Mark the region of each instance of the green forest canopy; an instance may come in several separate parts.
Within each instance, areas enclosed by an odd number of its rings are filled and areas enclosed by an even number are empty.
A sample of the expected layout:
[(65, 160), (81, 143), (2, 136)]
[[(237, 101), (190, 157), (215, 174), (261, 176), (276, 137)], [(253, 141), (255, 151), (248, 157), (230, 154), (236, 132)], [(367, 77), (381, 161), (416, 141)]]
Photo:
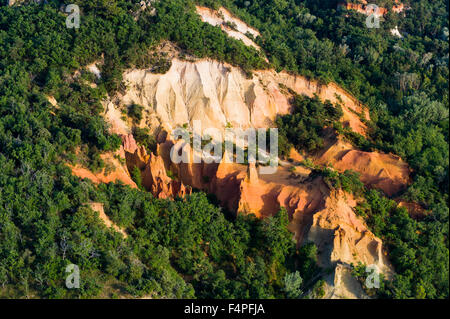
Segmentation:
[[(157, 15), (142, 14), (136, 21), (131, 13), (137, 10), (139, 1), (75, 0), (83, 12), (80, 29), (67, 29), (60, 1), (51, 0), (46, 3), (0, 8), (0, 204), (0, 296), (33, 296), (55, 298), (153, 294), (158, 297), (243, 298), (298, 297), (311, 287), (310, 281), (320, 270), (315, 265), (315, 246), (307, 245), (297, 252), (286, 227), (287, 216), (284, 210), (272, 218), (257, 220), (250, 216), (230, 220), (203, 194), (195, 194), (181, 201), (155, 200), (150, 194), (121, 185), (95, 185), (74, 177), (64, 163), (76, 161), (75, 151), (81, 148), (87, 165), (94, 171), (104, 166), (99, 154), (117, 149), (121, 142), (118, 136), (109, 134), (102, 116), (100, 99), (121, 89), (121, 71), (132, 66), (146, 67), (146, 54), (162, 40), (172, 41), (184, 50), (198, 57), (210, 57), (239, 66), (246, 70), (274, 67), (340, 84), (369, 106), (372, 119), (369, 139), (371, 147), (393, 152), (405, 158), (414, 170), (414, 182), (402, 196), (423, 205), (433, 213), (417, 222), (377, 191), (365, 192), (366, 205), (358, 209), (377, 235), (387, 242), (397, 275), (380, 293), (381, 297), (406, 298), (415, 297), (448, 298), (448, 5), (443, 1), (410, 1), (407, 16), (388, 14), (380, 29), (366, 29), (362, 14), (336, 11), (336, 1), (262, 0), (246, 1), (195, 1), (200, 4), (216, 7), (222, 4), (262, 32), (257, 40), (271, 64), (266, 63), (256, 50), (228, 37), (220, 29), (201, 22), (194, 10), (194, 1), (170, 0), (156, 2)], [(99, 59), (103, 56), (105, 61), (97, 89), (69, 77), (77, 69)], [(88, 205), (89, 201), (103, 203), (107, 214), (130, 234), (127, 240), (103, 226)], [(82, 289), (69, 290), (64, 287), (65, 267), (72, 262), (83, 270)], [(389, 30), (396, 24), (404, 35), (401, 40), (389, 34)], [(55, 97), (60, 108), (53, 108), (46, 99), (47, 94)], [(307, 107), (323, 108), (315, 102)]]

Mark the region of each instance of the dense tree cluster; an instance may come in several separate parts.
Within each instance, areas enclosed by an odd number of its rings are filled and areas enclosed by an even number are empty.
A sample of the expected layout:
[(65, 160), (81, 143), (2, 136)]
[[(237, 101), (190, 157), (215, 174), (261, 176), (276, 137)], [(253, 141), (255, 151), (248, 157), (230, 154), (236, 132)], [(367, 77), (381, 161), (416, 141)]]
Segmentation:
[(305, 150), (309, 152), (313, 152), (321, 149), (324, 145), (323, 132), (325, 127), (334, 127), (343, 114), (342, 109), (339, 105), (333, 105), (330, 101), (321, 102), (317, 96), (310, 98), (294, 94), (291, 102), (292, 106), (292, 110), (291, 114), (284, 115), (277, 118), (276, 123), (279, 130), (279, 152), (283, 155), (288, 155), (292, 146), (299, 150)]

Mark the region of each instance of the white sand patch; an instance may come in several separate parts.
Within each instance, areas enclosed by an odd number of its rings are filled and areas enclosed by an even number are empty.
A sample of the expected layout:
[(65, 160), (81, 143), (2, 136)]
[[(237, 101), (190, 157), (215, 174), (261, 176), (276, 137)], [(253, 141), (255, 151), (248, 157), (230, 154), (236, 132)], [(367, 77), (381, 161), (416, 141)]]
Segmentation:
[(101, 77), (101, 73), (96, 63), (95, 62), (85, 67), (88, 69), (91, 73), (93, 73), (99, 80)]

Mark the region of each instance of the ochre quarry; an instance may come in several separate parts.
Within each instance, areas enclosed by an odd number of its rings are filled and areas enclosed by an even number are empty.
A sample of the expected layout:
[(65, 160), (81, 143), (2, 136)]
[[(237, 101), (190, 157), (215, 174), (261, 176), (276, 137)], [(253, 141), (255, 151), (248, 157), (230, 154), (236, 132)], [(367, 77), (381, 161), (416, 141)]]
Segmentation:
[[(141, 172), (143, 186), (157, 197), (168, 198), (189, 194), (193, 188), (215, 195), (221, 204), (232, 212), (248, 214), (252, 213), (261, 218), (274, 215), (282, 208), (287, 210), (290, 220), (289, 228), (299, 246), (308, 241), (312, 241), (320, 248), (320, 264), (335, 269), (326, 280), (326, 298), (362, 298), (367, 297), (356, 279), (351, 276), (350, 264), (359, 262), (376, 264), (387, 277), (392, 271), (384, 252), (382, 242), (367, 229), (363, 220), (357, 217), (353, 211), (356, 201), (350, 194), (330, 190), (320, 176), (313, 177), (309, 169), (282, 161), (275, 175), (259, 175), (257, 166), (232, 163), (186, 163), (174, 164), (170, 158), (170, 151), (174, 143), (170, 134), (177, 126), (192, 127), (194, 119), (200, 121), (203, 129), (211, 127), (223, 130), (227, 127), (262, 128), (273, 127), (277, 115), (289, 113), (291, 109), (289, 89), (296, 93), (311, 97), (317, 95), (322, 101), (329, 100), (333, 103), (340, 103), (344, 114), (341, 120), (343, 125), (362, 135), (366, 135), (366, 121), (371, 120), (367, 108), (346, 91), (333, 83), (324, 86), (313, 80), (284, 72), (278, 73), (272, 70), (255, 71), (249, 79), (240, 69), (224, 63), (206, 59), (187, 62), (174, 57), (170, 70), (164, 74), (155, 74), (145, 70), (129, 70), (123, 74), (127, 89), (113, 99), (104, 100), (105, 118), (111, 125), (111, 131), (122, 136), (128, 172), (138, 167)], [(331, 165), (340, 172), (350, 169), (360, 172), (362, 181), (368, 186), (380, 189), (390, 196), (404, 189), (409, 182), (409, 168), (401, 159), (393, 155), (376, 152), (363, 152), (338, 137), (328, 139), (325, 148), (318, 153), (308, 155), (316, 165)], [(120, 110), (132, 104), (138, 104), (144, 106), (144, 116), (138, 127), (149, 128), (158, 142), (157, 154), (149, 154), (134, 141), (129, 121), (124, 121)], [(290, 156), (295, 164), (305, 157), (293, 150)]]
[[(110, 131), (122, 137), (121, 155), (127, 164), (119, 167), (127, 171), (123, 177), (132, 186), (137, 187), (130, 177), (137, 168), (141, 174), (141, 185), (158, 198), (182, 197), (197, 189), (215, 195), (223, 207), (235, 213), (252, 214), (262, 218), (274, 215), (282, 208), (286, 209), (290, 219), (289, 228), (298, 246), (306, 242), (314, 242), (319, 250), (319, 265), (333, 270), (326, 278), (325, 298), (367, 298), (360, 284), (351, 274), (350, 264), (364, 263), (377, 265), (378, 269), (388, 277), (393, 273), (386, 256), (381, 240), (369, 231), (364, 221), (353, 212), (358, 201), (352, 195), (328, 188), (321, 176), (313, 175), (311, 170), (298, 164), (307, 157), (317, 165), (330, 165), (340, 172), (351, 169), (361, 173), (361, 179), (367, 186), (380, 189), (390, 196), (403, 190), (410, 181), (410, 171), (406, 163), (394, 155), (377, 152), (362, 152), (338, 136), (327, 138), (325, 148), (314, 154), (301, 154), (293, 149), (290, 154), (290, 162), (280, 161), (277, 172), (269, 175), (260, 174), (256, 164), (218, 163), (192, 162), (175, 164), (171, 161), (170, 152), (174, 144), (171, 134), (176, 127), (192, 128), (194, 121), (200, 121), (202, 128), (217, 128), (223, 132), (227, 127), (238, 128), (273, 128), (277, 116), (290, 113), (292, 92), (310, 97), (317, 95), (319, 99), (341, 104), (343, 112), (341, 123), (356, 133), (366, 136), (367, 127), (365, 123), (371, 119), (367, 108), (348, 92), (333, 82), (326, 85), (302, 76), (271, 70), (254, 71), (250, 76), (237, 67), (209, 59), (197, 59), (190, 57), (186, 62), (171, 50), (171, 68), (164, 74), (151, 73), (151, 69), (129, 69), (122, 75), (127, 89), (115, 96), (104, 100), (105, 118), (110, 125)], [(137, 144), (132, 133), (132, 125), (141, 128), (148, 128), (158, 142), (156, 154), (148, 154), (144, 147)], [(124, 117), (123, 110), (133, 104), (143, 105), (143, 119), (137, 124)], [(223, 14), (224, 21), (208, 21), (217, 16), (205, 9), (199, 8), (203, 21), (223, 25), (232, 16)], [(114, 180), (106, 176), (91, 176), (80, 168), (72, 167), (75, 175), (91, 178), (97, 182), (105, 182)], [(240, 27), (249, 29), (248, 25), (235, 23)]]
[[(322, 85), (315, 81), (283, 72), (279, 73), (272, 71), (256, 71), (251, 79), (246, 78), (239, 68), (211, 60), (199, 60), (195, 62), (183, 61), (175, 58), (169, 71), (165, 74), (154, 74), (145, 70), (130, 70), (123, 75), (128, 89), (113, 100), (105, 101), (105, 117), (111, 125), (112, 132), (122, 135), (130, 134), (131, 130), (121, 118), (120, 109), (132, 104), (139, 104), (145, 107), (144, 117), (139, 126), (149, 128), (156, 135), (165, 131), (169, 134), (177, 127), (191, 127), (194, 121), (199, 121), (203, 129), (212, 127), (223, 130), (227, 127), (242, 128), (262, 128), (273, 127), (277, 115), (286, 114), (291, 110), (290, 95), (286, 87), (297, 93), (311, 97), (317, 95), (322, 101), (329, 100), (334, 103), (340, 103), (344, 113), (341, 122), (355, 132), (366, 136), (366, 125), (362, 119), (371, 120), (366, 107), (360, 103), (349, 93), (335, 84)], [(319, 155), (312, 156), (317, 164), (332, 164), (334, 168), (341, 172), (351, 169), (361, 174), (362, 181), (371, 187), (379, 188), (389, 195), (402, 191), (410, 181), (408, 166), (398, 156), (376, 152), (362, 152), (340, 138), (332, 138)], [(194, 181), (189, 176), (181, 181), (196, 188), (202, 188), (202, 179), (205, 174), (194, 174)], [(182, 178), (185, 170), (191, 170), (195, 167), (180, 167)], [(302, 155), (292, 152), (294, 158), (300, 159)]]
[(326, 144), (324, 148), (314, 156), (314, 163), (321, 165), (332, 165), (332, 167), (341, 172), (348, 170), (359, 172), (361, 181), (367, 186), (373, 188), (380, 189), (389, 196), (393, 196), (406, 188), (407, 185), (411, 183), (410, 175), (411, 171), (408, 165), (399, 157), (393, 154), (387, 154), (379, 152), (366, 152), (355, 149), (355, 147), (341, 137), (332, 135), (330, 138), (326, 139)]
[(174, 58), (170, 70), (164, 74), (155, 74), (145, 70), (128, 70), (123, 76), (127, 89), (124, 94), (119, 94), (116, 99), (105, 101), (106, 116), (116, 132), (125, 133), (126, 127), (120, 119), (120, 106), (135, 103), (145, 107), (147, 114), (145, 121), (148, 127), (156, 128), (162, 126), (171, 132), (176, 126), (192, 125), (195, 120), (201, 121), (203, 128), (215, 127), (222, 129), (228, 126), (243, 128), (253, 127), (260, 128), (270, 127), (278, 115), (287, 114), (291, 111), (289, 88), (297, 93), (311, 97), (317, 95), (320, 99), (342, 104), (344, 115), (341, 120), (344, 126), (350, 127), (355, 132), (365, 135), (366, 126), (361, 119), (370, 120), (368, 110), (349, 93), (335, 84), (322, 85), (316, 81), (284, 72), (278, 73), (274, 71), (255, 71), (250, 79), (238, 68), (215, 60), (203, 59), (192, 62)]
[[(139, 146), (128, 148), (129, 145), (135, 145), (132, 135), (123, 136), (126, 151), (127, 165), (140, 167), (142, 174), (142, 181), (146, 188), (159, 198), (182, 196), (189, 193), (191, 187), (184, 187), (185, 184), (215, 195), (224, 207), (232, 211), (247, 214), (252, 213), (261, 218), (271, 216), (283, 208), (287, 210), (290, 220), (289, 228), (299, 247), (305, 242), (314, 242), (319, 249), (319, 262), (322, 267), (335, 269), (326, 279), (326, 298), (367, 298), (356, 279), (351, 276), (350, 264), (360, 262), (374, 264), (387, 276), (391, 275), (392, 271), (385, 255), (382, 242), (369, 231), (361, 218), (356, 216), (353, 209), (358, 202), (349, 194), (328, 189), (321, 176), (312, 177), (310, 170), (300, 167), (293, 172), (286, 167), (279, 167), (276, 174), (268, 175), (259, 175), (255, 164), (244, 165), (235, 163), (181, 163), (176, 165), (166, 160), (173, 142), (169, 140), (159, 144), (157, 154), (146, 155)], [(167, 177), (168, 168), (184, 183), (179, 184)], [(158, 176), (158, 178), (149, 178), (146, 172), (151, 172), (151, 176)]]

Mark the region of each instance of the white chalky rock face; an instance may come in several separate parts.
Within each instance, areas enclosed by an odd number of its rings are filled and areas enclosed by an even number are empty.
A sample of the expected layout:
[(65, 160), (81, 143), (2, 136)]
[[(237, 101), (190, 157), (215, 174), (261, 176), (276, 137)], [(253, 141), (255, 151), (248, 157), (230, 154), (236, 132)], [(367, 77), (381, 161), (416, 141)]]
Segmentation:
[[(346, 123), (356, 132), (364, 134), (365, 126), (356, 114), (362, 112), (361, 106), (351, 95), (332, 83), (326, 86), (300, 76), (290, 75), (284, 72), (278, 73), (271, 71), (254, 71), (252, 77), (248, 79), (240, 69), (221, 62), (208, 59), (199, 60), (194, 62), (184, 61), (174, 58), (172, 62), (172, 66), (166, 74), (155, 74), (143, 69), (135, 69), (125, 72), (124, 79), (127, 88), (124, 94), (118, 96), (120, 104), (127, 106), (134, 103), (144, 106), (147, 119), (152, 118), (150, 126), (149, 120), (145, 124), (153, 129), (163, 125), (169, 131), (186, 124), (191, 128), (195, 120), (200, 121), (202, 128), (217, 128), (222, 130), (229, 125), (235, 128), (247, 128), (251, 127), (262, 128), (274, 127), (273, 123), (278, 115), (290, 113), (291, 108), (289, 101), (290, 96), (283, 87), (289, 88), (299, 94), (310, 96), (317, 94), (321, 100), (329, 100), (334, 103), (340, 98), (344, 114), (342, 121)], [(109, 104), (108, 109), (112, 109)]]
[(171, 69), (165, 74), (153, 74), (145, 70), (132, 70), (124, 74), (124, 79), (127, 86), (126, 94), (121, 97), (121, 102), (126, 105), (134, 103), (142, 105), (152, 113), (157, 115), (163, 125), (170, 129), (187, 124), (192, 126), (194, 120), (200, 120), (203, 128), (215, 128), (224, 129), (229, 123), (234, 127), (246, 128), (251, 127), (267, 127), (275, 118), (277, 114), (284, 114), (288, 112), (290, 107), (287, 97), (282, 94), (277, 83), (270, 82), (264, 85), (257, 74), (248, 80), (240, 69), (212, 60), (202, 60), (194, 62), (190, 62), (173, 59)]

